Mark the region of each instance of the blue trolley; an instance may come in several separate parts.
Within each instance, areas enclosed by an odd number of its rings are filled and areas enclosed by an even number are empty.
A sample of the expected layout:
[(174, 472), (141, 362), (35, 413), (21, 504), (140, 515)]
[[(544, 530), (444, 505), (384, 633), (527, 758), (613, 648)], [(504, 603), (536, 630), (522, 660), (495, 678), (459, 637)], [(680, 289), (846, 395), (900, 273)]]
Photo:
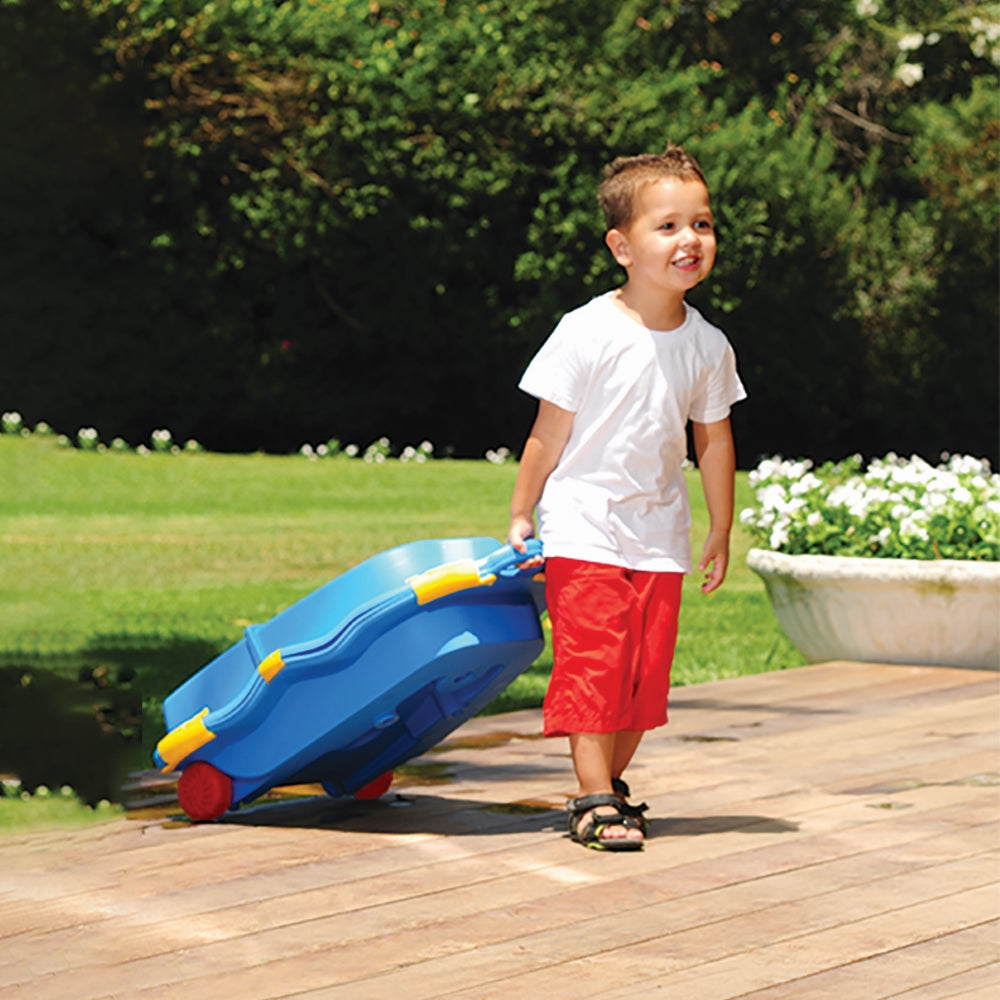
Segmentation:
[[(544, 586), (534, 572), (516, 569), (526, 557), (488, 537), (416, 541), (381, 553), (342, 574), (265, 623), (247, 627), (244, 638), (210, 662), (169, 695), (163, 704), (167, 732), (153, 755), (158, 769), (181, 772), (177, 790), (181, 806), (192, 819), (211, 820), (281, 784), (320, 783), (331, 795), (374, 798), (388, 790), (394, 768), (431, 748), (483, 707), (536, 659), (543, 647)], [(532, 539), (528, 554), (540, 555), (540, 545)]]

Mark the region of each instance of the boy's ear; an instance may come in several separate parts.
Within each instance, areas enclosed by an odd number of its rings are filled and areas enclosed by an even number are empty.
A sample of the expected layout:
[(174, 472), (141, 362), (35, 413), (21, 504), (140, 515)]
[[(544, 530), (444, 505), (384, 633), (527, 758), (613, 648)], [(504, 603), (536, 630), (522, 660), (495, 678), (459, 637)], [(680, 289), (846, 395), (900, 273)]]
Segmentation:
[(615, 259), (621, 266), (626, 267), (631, 266), (632, 260), (629, 251), (628, 241), (626, 235), (620, 230), (616, 228), (612, 228), (605, 234), (605, 242)]

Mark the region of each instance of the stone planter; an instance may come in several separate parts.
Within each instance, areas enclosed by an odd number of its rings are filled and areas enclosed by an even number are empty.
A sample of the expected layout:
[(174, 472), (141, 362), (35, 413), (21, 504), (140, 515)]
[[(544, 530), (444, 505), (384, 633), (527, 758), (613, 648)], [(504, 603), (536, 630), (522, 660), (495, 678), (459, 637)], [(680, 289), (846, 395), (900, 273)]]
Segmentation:
[(789, 639), (810, 663), (837, 660), (1000, 669), (1000, 563), (948, 560), (934, 561), (783, 554), (754, 548), (748, 553), (748, 566), (763, 579), (776, 617)]

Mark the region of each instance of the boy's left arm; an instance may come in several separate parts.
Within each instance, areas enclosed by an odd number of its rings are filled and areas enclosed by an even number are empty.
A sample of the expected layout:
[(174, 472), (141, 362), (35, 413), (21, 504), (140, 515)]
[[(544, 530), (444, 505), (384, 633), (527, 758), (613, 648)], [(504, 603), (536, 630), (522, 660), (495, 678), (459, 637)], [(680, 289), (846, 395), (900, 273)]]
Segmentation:
[(710, 519), (710, 528), (698, 566), (698, 572), (708, 572), (700, 589), (707, 595), (722, 584), (728, 568), (730, 535), (734, 511), (735, 452), (729, 417), (710, 423), (692, 423), (694, 443), (702, 484)]

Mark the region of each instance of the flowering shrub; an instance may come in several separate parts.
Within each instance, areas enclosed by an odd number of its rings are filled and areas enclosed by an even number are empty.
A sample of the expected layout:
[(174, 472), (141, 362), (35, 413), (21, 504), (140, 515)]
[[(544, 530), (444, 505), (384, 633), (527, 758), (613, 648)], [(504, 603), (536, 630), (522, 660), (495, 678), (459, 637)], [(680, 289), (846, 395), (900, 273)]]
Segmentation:
[(80, 449), (89, 451), (100, 450), (101, 444), (98, 431), (92, 427), (82, 427), (77, 432), (77, 443)]
[[(362, 458), (366, 463), (381, 464), (393, 457), (393, 447), (389, 437), (381, 437), (362, 450), (357, 444), (341, 445), (339, 438), (331, 438), (325, 443), (314, 446), (306, 442), (300, 447), (299, 454), (311, 460), (341, 456), (348, 458)], [(77, 432), (75, 441), (63, 434), (57, 435), (57, 442), (62, 447), (102, 453), (108, 452), (127, 453), (132, 451), (131, 446), (121, 437), (114, 437), (109, 445), (102, 444), (98, 430), (92, 427), (82, 427)], [(197, 440), (187, 439), (181, 447), (175, 440), (170, 429), (162, 428), (151, 431), (150, 447), (139, 443), (134, 452), (143, 457), (153, 453), (174, 455), (204, 453), (205, 449)], [(398, 453), (398, 460), (403, 463), (411, 462), (421, 464), (436, 457), (434, 444), (427, 439), (416, 446), (407, 445)], [(32, 432), (24, 423), (20, 413), (11, 411), (0, 414), (0, 432), (25, 437), (31, 436)], [(515, 459), (508, 448), (487, 451), (485, 457), (491, 463), (501, 465)], [(52, 436), (56, 434), (46, 422), (39, 422), (34, 429), (35, 435)], [(451, 448), (445, 448), (445, 458), (451, 454)]]
[(923, 559), (1000, 560), (1000, 475), (991, 472), (988, 461), (968, 456), (942, 456), (943, 461), (935, 468), (917, 455), (905, 460), (891, 453), (873, 461), (863, 470), (860, 456), (814, 468), (809, 460), (787, 461), (776, 458), (763, 460), (749, 476), (756, 493), (756, 505), (741, 511), (740, 520), (757, 542), (770, 549), (790, 554), (814, 554)]
[(4, 412), (0, 418), (0, 424), (4, 433), (13, 434), (21, 433), (23, 426), (23, 421), (20, 413), (13, 411)]
[[(393, 457), (393, 447), (389, 437), (382, 437), (367, 446), (363, 453), (357, 444), (350, 444), (342, 448), (339, 439), (331, 438), (325, 445), (321, 444), (315, 447), (307, 443), (301, 446), (299, 454), (311, 460), (322, 458), (341, 456), (349, 458), (361, 457), (364, 462), (371, 464), (382, 464)], [(411, 462), (422, 464), (434, 457), (434, 446), (432, 442), (425, 440), (417, 446), (407, 445), (398, 454), (398, 460), (403, 463)]]
[(430, 441), (424, 440), (417, 448), (407, 445), (400, 454), (400, 461), (412, 461), (421, 464), (433, 457), (434, 447)]
[(173, 453), (174, 447), (173, 437), (171, 433), (168, 429), (155, 429), (151, 435), (151, 443), (154, 451), (162, 453)]

